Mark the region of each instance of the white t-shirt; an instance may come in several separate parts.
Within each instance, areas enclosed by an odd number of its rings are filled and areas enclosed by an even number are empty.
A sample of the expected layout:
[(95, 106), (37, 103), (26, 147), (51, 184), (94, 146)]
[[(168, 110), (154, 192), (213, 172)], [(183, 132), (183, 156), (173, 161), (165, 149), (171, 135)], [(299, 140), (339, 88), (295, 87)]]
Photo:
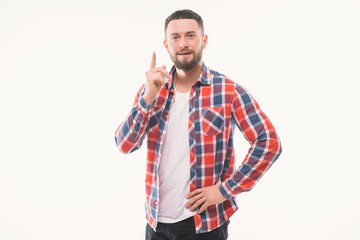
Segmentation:
[(171, 109), (170, 116), (166, 130), (166, 135), (162, 149), (159, 170), (159, 178), (160, 182), (159, 193), (159, 210), (158, 221), (165, 223), (174, 223), (185, 219), (194, 215), (194, 214), (184, 207), (187, 201), (186, 196), (190, 190), (190, 153), (188, 128), (189, 112), (189, 102), (190, 92), (183, 93), (175, 91), (175, 100)]

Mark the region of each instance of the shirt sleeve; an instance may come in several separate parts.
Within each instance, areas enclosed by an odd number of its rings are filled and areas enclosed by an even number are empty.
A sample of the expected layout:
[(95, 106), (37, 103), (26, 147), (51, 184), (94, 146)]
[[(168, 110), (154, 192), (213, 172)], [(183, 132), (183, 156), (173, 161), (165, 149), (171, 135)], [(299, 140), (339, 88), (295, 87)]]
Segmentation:
[(124, 121), (120, 125), (115, 132), (115, 141), (118, 148), (121, 152), (126, 153), (130, 153), (136, 150), (141, 146), (146, 134), (146, 127), (148, 122), (151, 108), (155, 105), (149, 105), (144, 101), (143, 96), (145, 88), (145, 85), (143, 85), (138, 91), (136, 96), (131, 110)]
[(250, 191), (261, 177), (278, 158), (282, 150), (280, 140), (272, 124), (264, 112), (260, 109), (258, 104), (246, 89), (236, 83), (232, 107), (232, 115), (238, 128), (239, 128), (243, 135), (251, 145), (245, 158), (237, 170), (219, 186), (219, 190), (224, 197), (228, 199), (242, 192)]

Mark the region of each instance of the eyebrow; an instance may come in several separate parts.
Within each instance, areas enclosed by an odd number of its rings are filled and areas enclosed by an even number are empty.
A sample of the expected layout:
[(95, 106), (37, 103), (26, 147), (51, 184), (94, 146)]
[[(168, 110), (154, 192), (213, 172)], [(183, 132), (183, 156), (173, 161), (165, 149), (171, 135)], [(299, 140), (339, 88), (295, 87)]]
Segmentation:
[[(184, 34), (190, 34), (195, 33), (196, 35), (196, 31), (189, 31)], [(180, 33), (174, 33), (170, 34), (170, 36), (176, 35), (180, 35)]]

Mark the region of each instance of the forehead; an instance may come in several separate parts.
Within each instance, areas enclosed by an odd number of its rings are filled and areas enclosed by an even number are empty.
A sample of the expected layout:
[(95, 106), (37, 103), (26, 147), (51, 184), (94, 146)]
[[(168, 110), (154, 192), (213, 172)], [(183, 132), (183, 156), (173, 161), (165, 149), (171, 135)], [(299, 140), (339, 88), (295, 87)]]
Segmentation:
[(177, 19), (169, 22), (169, 23), (166, 30), (166, 35), (170, 35), (175, 33), (179, 33), (179, 34), (193, 31), (197, 32), (201, 32), (200, 26), (198, 24), (195, 19)]

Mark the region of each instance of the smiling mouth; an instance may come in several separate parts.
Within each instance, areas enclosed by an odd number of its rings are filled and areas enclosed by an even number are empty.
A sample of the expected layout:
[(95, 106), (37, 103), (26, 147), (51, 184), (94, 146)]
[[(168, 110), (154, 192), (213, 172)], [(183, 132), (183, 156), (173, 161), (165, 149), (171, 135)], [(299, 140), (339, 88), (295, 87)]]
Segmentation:
[(192, 54), (192, 52), (181, 52), (183, 53), (178, 53), (178, 55), (184, 56)]

